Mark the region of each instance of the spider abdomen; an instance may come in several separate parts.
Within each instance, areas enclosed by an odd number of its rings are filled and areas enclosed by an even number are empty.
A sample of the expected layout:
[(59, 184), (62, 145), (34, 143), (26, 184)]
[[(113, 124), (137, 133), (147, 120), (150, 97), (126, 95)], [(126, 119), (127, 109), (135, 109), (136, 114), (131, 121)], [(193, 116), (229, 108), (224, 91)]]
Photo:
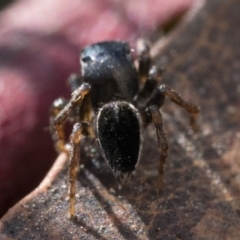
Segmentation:
[(96, 120), (96, 134), (98, 142), (105, 159), (106, 159), (116, 176), (121, 179), (122, 182), (127, 182), (134, 171), (139, 158), (142, 142), (141, 137), (142, 127), (141, 118), (139, 113), (137, 109), (131, 104), (127, 102), (121, 101), (118, 101), (105, 104), (98, 114)]

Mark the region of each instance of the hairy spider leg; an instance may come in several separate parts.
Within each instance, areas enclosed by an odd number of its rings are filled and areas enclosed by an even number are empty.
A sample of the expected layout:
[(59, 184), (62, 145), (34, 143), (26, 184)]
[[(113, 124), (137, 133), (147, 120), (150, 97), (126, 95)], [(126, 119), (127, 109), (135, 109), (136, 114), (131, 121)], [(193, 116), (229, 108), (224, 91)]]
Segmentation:
[(150, 97), (153, 92), (157, 86), (161, 79), (163, 71), (163, 69), (159, 67), (157, 69), (155, 65), (151, 66), (152, 59), (150, 53), (150, 43), (146, 40), (142, 39), (138, 39), (136, 47), (137, 48), (138, 62), (138, 72), (139, 80), (140, 90), (134, 100), (134, 102), (137, 106), (141, 108), (140, 104), (145, 100)]
[(160, 158), (159, 173), (158, 186), (160, 193), (163, 188), (163, 179), (165, 164), (167, 157), (168, 145), (165, 132), (164, 132), (161, 112), (159, 110), (164, 103), (165, 97), (168, 97), (172, 101), (186, 110), (190, 115), (190, 124), (193, 129), (196, 129), (196, 119), (198, 115), (199, 111), (197, 106), (184, 100), (176, 91), (165, 85), (160, 85), (153, 94), (146, 105), (147, 109), (143, 115), (145, 121), (145, 125), (148, 125), (152, 121), (154, 122), (156, 130), (158, 141), (158, 145), (161, 150)]
[(160, 157), (160, 162), (158, 174), (158, 188), (159, 192), (162, 192), (163, 190), (163, 178), (164, 174), (165, 164), (168, 154), (168, 144), (166, 136), (166, 133), (164, 132), (163, 125), (162, 115), (160, 111), (156, 105), (154, 105), (149, 108), (149, 109), (152, 116), (152, 120), (154, 123), (156, 130), (158, 145), (161, 150)]
[[(55, 110), (55, 114), (54, 113), (50, 118), (50, 128), (52, 132), (52, 137), (54, 141), (56, 150), (59, 152), (66, 152), (69, 156), (69, 199), (70, 203), (69, 208), (69, 214), (71, 219), (74, 217), (75, 211), (76, 174), (77, 172), (78, 162), (80, 158), (80, 141), (83, 135), (83, 131), (85, 134), (89, 125), (86, 123), (78, 123), (74, 124), (71, 136), (70, 137), (70, 150), (66, 148), (65, 143), (64, 132), (63, 128), (66, 121), (70, 115), (76, 108), (81, 107), (87, 95), (90, 91), (90, 86), (88, 83), (84, 83), (72, 93), (72, 97), (68, 103), (64, 105), (60, 111), (56, 111), (54, 107), (53, 105), (52, 113)], [(56, 114), (58, 115), (52, 120)]]
[(73, 219), (75, 215), (75, 199), (76, 189), (77, 169), (79, 164), (80, 154), (80, 143), (83, 136), (89, 126), (88, 124), (84, 123), (75, 123), (71, 134), (70, 137), (70, 145), (71, 147), (69, 153), (69, 215), (70, 219)]
[[(187, 111), (190, 115), (190, 126), (191, 126), (193, 130), (197, 130), (197, 126), (196, 121), (199, 113), (199, 109), (197, 106), (190, 102), (185, 101), (178, 92), (168, 86), (163, 84), (164, 85), (161, 85), (157, 88), (148, 104), (148, 106), (155, 105), (159, 105), (159, 100), (160, 98), (162, 102), (163, 96), (168, 97), (171, 101), (175, 103)], [(164, 103), (161, 103), (160, 107)]]
[(73, 92), (70, 100), (57, 115), (52, 122), (51, 120), (50, 123), (50, 128), (52, 133), (52, 137), (54, 142), (55, 147), (58, 153), (65, 152), (69, 153), (65, 146), (66, 142), (65, 143), (64, 130), (63, 128), (66, 121), (70, 114), (77, 106), (81, 106), (84, 99), (87, 94), (89, 93), (90, 89), (90, 85), (87, 83), (83, 83), (80, 87)]
[[(151, 96), (156, 88), (158, 84), (161, 80), (163, 72), (163, 69), (157, 68), (155, 67), (157, 66), (152, 66), (149, 71), (147, 79), (143, 87), (139, 92), (136, 97), (135, 101), (138, 106), (139, 104), (139, 103), (143, 102)], [(139, 106), (140, 108), (142, 107), (140, 106)]]
[(54, 123), (56, 117), (67, 104), (68, 102), (66, 99), (62, 98), (57, 98), (53, 103), (50, 109), (50, 115), (49, 130), (54, 143), (55, 150), (59, 153), (65, 151), (65, 136), (63, 128), (63, 126), (59, 126), (56, 130)]
[(147, 79), (151, 63), (150, 48), (150, 44), (147, 40), (143, 39), (139, 39), (137, 42), (136, 47), (138, 58), (138, 71), (139, 81), (139, 85), (144, 85)]

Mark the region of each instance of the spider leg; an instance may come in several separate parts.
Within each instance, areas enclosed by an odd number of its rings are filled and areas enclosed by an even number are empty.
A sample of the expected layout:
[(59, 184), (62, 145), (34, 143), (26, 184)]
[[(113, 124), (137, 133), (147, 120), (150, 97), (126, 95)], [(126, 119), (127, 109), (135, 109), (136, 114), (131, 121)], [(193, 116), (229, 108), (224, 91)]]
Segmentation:
[(157, 68), (154, 66), (150, 67), (151, 63), (150, 46), (149, 42), (143, 39), (139, 39), (137, 43), (138, 66), (139, 84), (141, 89), (140, 91), (134, 100), (138, 106), (139, 107), (141, 108), (142, 103), (146, 98), (150, 97), (154, 90), (157, 86), (159, 81), (160, 81), (163, 71), (163, 69), (161, 68)]
[(58, 150), (64, 146), (64, 140), (65, 138), (64, 131), (59, 129), (57, 132), (54, 126), (54, 122), (56, 117), (60, 112), (66, 105), (68, 102), (66, 99), (62, 98), (57, 98), (53, 103), (50, 109), (49, 129), (49, 130), (54, 143), (55, 149), (58, 151), (56, 152), (60, 152), (60, 150)]
[(153, 94), (151, 98), (147, 104), (147, 106), (156, 105), (160, 108), (163, 104), (166, 96), (167, 97), (172, 101), (187, 111), (190, 115), (190, 126), (191, 126), (193, 130), (197, 130), (197, 128), (196, 121), (199, 113), (199, 109), (197, 106), (190, 102), (185, 101), (178, 92), (168, 86), (163, 84), (164, 85), (160, 85)]
[[(163, 124), (162, 115), (157, 105), (153, 105), (149, 107), (146, 113), (150, 114), (151, 115), (151, 120), (154, 124), (155, 125), (158, 142), (158, 145), (161, 151), (160, 156), (160, 163), (158, 171), (158, 188), (159, 192), (162, 192), (163, 190), (163, 179), (165, 167), (165, 163), (167, 159), (168, 153), (168, 144), (166, 136), (166, 134), (164, 131)], [(150, 121), (150, 118), (148, 118), (149, 119)]]
[(161, 80), (162, 75), (163, 71), (164, 70), (160, 68), (156, 68), (156, 66), (152, 66), (149, 71), (146, 81), (143, 87), (139, 92), (137, 96), (135, 101), (136, 101), (138, 105), (139, 103), (143, 102), (152, 95), (158, 84)]
[(65, 147), (65, 146), (64, 125), (71, 112), (77, 107), (82, 105), (82, 103), (86, 95), (89, 93), (90, 89), (90, 85), (87, 83), (83, 83), (81, 86), (72, 93), (72, 96), (69, 102), (65, 104), (65, 106), (58, 112), (55, 107), (55, 106), (52, 107), (51, 112), (52, 116), (50, 118), (50, 129), (56, 150), (60, 153), (61, 152), (67, 151), (68, 152)]
[(72, 133), (70, 137), (70, 143), (69, 170), (69, 203), (70, 201), (69, 209), (69, 213), (70, 219), (73, 219), (75, 215), (75, 203), (76, 185), (77, 169), (79, 164), (80, 154), (80, 142), (83, 136), (83, 133), (87, 131), (88, 124), (84, 123), (75, 123), (73, 127)]
[[(86, 97), (84, 100), (84, 101), (81, 106), (76, 106), (74, 110), (72, 111), (70, 120), (73, 122), (81, 122), (82, 120), (86, 121), (87, 120), (82, 118), (85, 117), (85, 113), (89, 113), (90, 112), (89, 107), (91, 108), (90, 104), (85, 101)], [(74, 73), (70, 75), (67, 81), (69, 87), (71, 91), (72, 92), (76, 91), (81, 85), (83, 83), (83, 79), (81, 76), (81, 74)]]
[(140, 84), (145, 84), (149, 72), (151, 61), (150, 50), (150, 46), (149, 42), (143, 39), (139, 39), (136, 44), (138, 59), (138, 69)]
[(168, 146), (166, 135), (164, 131), (163, 124), (162, 116), (160, 110), (159, 110), (164, 103), (165, 97), (168, 97), (172, 101), (180, 106), (190, 113), (190, 123), (193, 129), (196, 129), (196, 119), (198, 115), (199, 111), (198, 107), (191, 103), (185, 101), (176, 91), (165, 85), (160, 85), (152, 95), (146, 105), (146, 110), (142, 113), (143, 123), (145, 127), (152, 122), (154, 123), (158, 140), (158, 145), (161, 150), (160, 159), (159, 171), (158, 184), (158, 188), (161, 193), (163, 186), (163, 179), (165, 164), (167, 158)]

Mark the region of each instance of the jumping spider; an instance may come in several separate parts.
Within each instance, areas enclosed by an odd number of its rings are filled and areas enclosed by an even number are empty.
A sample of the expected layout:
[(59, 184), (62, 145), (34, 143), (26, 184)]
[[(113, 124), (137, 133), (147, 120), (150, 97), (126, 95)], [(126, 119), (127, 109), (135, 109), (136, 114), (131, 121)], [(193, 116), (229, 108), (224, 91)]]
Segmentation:
[[(87, 136), (95, 138), (103, 156), (110, 166), (117, 178), (126, 183), (134, 172), (139, 159), (142, 146), (142, 129), (152, 122), (155, 125), (159, 148), (161, 148), (158, 183), (159, 190), (163, 189), (163, 181), (164, 167), (167, 157), (168, 145), (163, 126), (162, 116), (159, 110), (164, 103), (165, 96), (189, 112), (191, 125), (194, 126), (196, 118), (199, 112), (198, 107), (184, 100), (176, 91), (165, 85), (157, 86), (159, 76), (161, 76), (161, 70), (157, 70), (154, 66), (150, 67), (151, 61), (149, 44), (143, 40), (138, 42), (137, 46), (138, 60), (138, 67), (135, 67), (130, 48), (128, 43), (120, 41), (107, 41), (94, 44), (87, 47), (82, 50), (80, 55), (81, 69), (81, 76), (76, 75), (72, 75), (69, 80), (72, 91), (72, 98), (68, 101), (61, 98), (54, 101), (51, 109), (50, 128), (56, 151), (69, 153), (69, 162), (70, 206), (69, 210), (70, 218), (74, 217), (75, 211), (75, 192), (76, 170), (80, 156), (80, 143), (82, 136)], [(70, 139), (70, 148), (67, 148), (64, 135), (64, 125), (67, 120), (72, 120), (75, 122)]]

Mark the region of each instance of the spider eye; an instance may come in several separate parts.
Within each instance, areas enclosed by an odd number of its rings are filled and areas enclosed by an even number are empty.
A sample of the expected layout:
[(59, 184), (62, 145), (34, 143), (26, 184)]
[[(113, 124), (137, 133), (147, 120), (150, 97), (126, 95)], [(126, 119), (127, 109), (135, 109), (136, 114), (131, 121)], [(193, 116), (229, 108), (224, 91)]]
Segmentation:
[(84, 56), (80, 59), (85, 63), (90, 62), (91, 61), (91, 57), (89, 56)]

